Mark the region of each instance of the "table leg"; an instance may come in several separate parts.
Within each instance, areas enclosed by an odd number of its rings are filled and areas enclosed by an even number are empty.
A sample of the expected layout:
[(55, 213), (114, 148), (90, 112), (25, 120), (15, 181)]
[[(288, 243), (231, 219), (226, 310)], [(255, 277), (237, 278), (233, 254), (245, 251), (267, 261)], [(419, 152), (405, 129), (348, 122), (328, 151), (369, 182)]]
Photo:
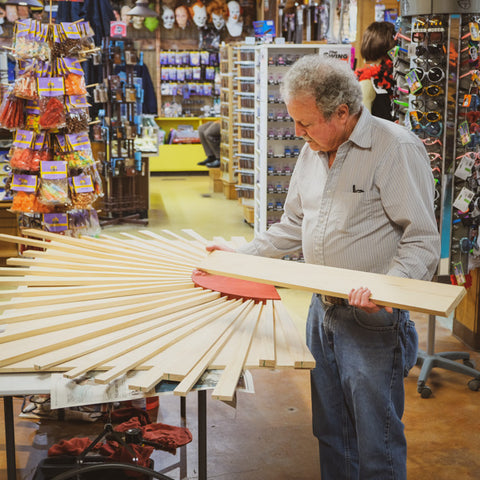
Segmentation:
[(3, 397), (4, 405), (5, 438), (6, 449), (7, 471), (7, 480), (16, 480), (16, 469), (15, 446), (14, 428), (13, 407), (13, 400), (11, 396)]
[(198, 393), (198, 480), (207, 480), (207, 422), (206, 418), (207, 412), (207, 403), (206, 390), (199, 390)]

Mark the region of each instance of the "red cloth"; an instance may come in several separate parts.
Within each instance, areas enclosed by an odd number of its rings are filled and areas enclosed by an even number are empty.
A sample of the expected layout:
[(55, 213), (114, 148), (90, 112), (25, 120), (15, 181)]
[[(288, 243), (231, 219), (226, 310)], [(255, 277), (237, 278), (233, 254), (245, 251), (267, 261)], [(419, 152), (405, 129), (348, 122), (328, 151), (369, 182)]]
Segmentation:
[(150, 417), (146, 411), (133, 407), (125, 407), (127, 408), (122, 408), (111, 411), (111, 423), (118, 423), (129, 420), (133, 417), (137, 417), (142, 425), (146, 425), (151, 423)]
[(91, 444), (92, 440), (87, 437), (76, 437), (69, 440), (62, 440), (57, 444), (53, 445), (48, 451), (48, 456), (70, 455), (75, 456), (79, 455)]
[(142, 425), (138, 417), (132, 417), (131, 419), (127, 421), (120, 424), (120, 425), (116, 426), (114, 430), (118, 432), (122, 432), (122, 433), (130, 429), (135, 428), (141, 429)]
[(155, 423), (142, 427), (142, 430), (144, 439), (159, 445), (157, 448), (165, 450), (175, 454), (176, 448), (187, 444), (192, 441), (192, 435), (188, 428), (182, 427), (177, 427), (160, 423)]

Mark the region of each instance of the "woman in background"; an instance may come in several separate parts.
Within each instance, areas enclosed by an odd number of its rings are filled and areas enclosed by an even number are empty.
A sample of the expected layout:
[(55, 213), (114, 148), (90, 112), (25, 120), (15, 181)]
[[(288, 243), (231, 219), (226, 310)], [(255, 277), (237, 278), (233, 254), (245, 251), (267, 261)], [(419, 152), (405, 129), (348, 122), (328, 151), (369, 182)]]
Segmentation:
[(393, 121), (392, 108), (392, 99), (394, 82), (393, 75), (393, 63), (387, 53), (396, 45), (395, 34), (395, 28), (393, 24), (389, 22), (384, 21), (382, 22), (374, 22), (368, 26), (363, 35), (360, 52), (363, 58), (368, 64), (364, 67), (356, 70), (356, 74), (362, 89), (363, 99), (363, 103), (370, 112), (375, 116)]

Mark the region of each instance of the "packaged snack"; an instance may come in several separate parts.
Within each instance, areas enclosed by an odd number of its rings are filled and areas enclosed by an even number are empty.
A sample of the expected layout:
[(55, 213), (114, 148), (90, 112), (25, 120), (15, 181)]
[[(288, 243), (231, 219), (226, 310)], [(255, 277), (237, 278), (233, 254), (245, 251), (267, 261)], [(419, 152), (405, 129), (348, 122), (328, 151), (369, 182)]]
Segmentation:
[(38, 171), (39, 169), (37, 165), (37, 169), (32, 161), (33, 153), (34, 132), (26, 130), (16, 130), (14, 140), (9, 154), (10, 158), (10, 165), (12, 169), (23, 171)]
[(33, 69), (18, 76), (15, 82), (12, 93), (17, 97), (29, 100), (38, 100), (37, 81)]
[(46, 231), (58, 233), (64, 232), (64, 231), (68, 230), (68, 213), (44, 213), (42, 217), (42, 224)]
[(90, 175), (80, 175), (78, 176), (71, 177), (71, 183), (72, 199), (73, 207), (77, 209), (93, 209), (93, 204), (97, 197), (94, 187), (92, 179)]
[(24, 124), (24, 100), (16, 97), (11, 93), (6, 94), (2, 103), (0, 107), (0, 126), (6, 129), (11, 130), (23, 128)]
[(46, 77), (38, 79), (38, 89), (40, 100), (40, 113), (39, 124), (42, 129), (55, 129), (65, 127), (64, 83), (62, 77)]
[(39, 200), (43, 203), (49, 205), (67, 205), (71, 204), (68, 192), (67, 166), (67, 162), (50, 161), (40, 162), (40, 170), (41, 178), (39, 190)]

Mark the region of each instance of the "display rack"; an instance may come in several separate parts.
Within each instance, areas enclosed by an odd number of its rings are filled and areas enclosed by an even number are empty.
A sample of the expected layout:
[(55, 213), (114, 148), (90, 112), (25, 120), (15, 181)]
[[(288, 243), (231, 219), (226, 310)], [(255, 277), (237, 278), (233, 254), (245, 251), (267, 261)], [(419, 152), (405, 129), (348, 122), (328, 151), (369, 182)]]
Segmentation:
[(219, 60), (218, 51), (198, 50), (161, 50), (160, 55), (160, 66), (161, 90), (160, 95), (161, 115), (165, 117), (183, 116), (188, 117), (217, 116), (219, 105), (219, 76), (218, 72)]
[(101, 208), (102, 225), (124, 222), (134, 222), (147, 223), (149, 204), (149, 169), (148, 158), (135, 150), (135, 140), (139, 127), (138, 123), (141, 117), (141, 89), (139, 80), (135, 76), (135, 68), (139, 58), (131, 40), (105, 37), (103, 41), (102, 50), (103, 83), (95, 88), (96, 101), (104, 105), (103, 118), (104, 127), (99, 135), (104, 143), (103, 173), (105, 192)]
[(238, 161), (234, 153), (235, 152), (232, 140), (234, 136), (234, 75), (234, 61), (233, 57), (234, 53), (232, 45), (222, 45), (219, 50), (220, 58), (220, 80), (221, 84), (220, 99), (221, 142), (220, 149), (220, 168), (224, 194), (227, 199), (236, 199), (238, 195), (235, 187), (238, 182)]
[(255, 174), (254, 165), (255, 157), (254, 153), (255, 147), (254, 133), (255, 129), (255, 45), (245, 44), (234, 46), (235, 95), (234, 100), (235, 156), (238, 166), (238, 179), (237, 192), (243, 211), (244, 220), (250, 224), (254, 225), (254, 184)]
[(11, 197), (10, 212), (17, 214), (17, 225), (20, 232), (26, 227), (61, 232), (66, 235), (98, 235), (99, 229), (97, 213), (94, 207), (95, 200), (102, 195), (102, 187), (88, 134), (90, 116), (84, 74), (81, 62), (90, 57), (96, 50), (93, 39), (94, 33), (89, 24), (82, 21), (57, 25), (28, 18), (16, 21), (13, 33), (12, 47), (8, 47), (9, 52), (16, 61), (15, 78), (5, 91), (0, 113), (0, 126), (11, 132), (11, 147), (8, 153), (11, 175), (5, 186), (4, 194)]
[[(280, 96), (280, 84), (283, 76), (291, 65), (301, 56), (309, 54), (320, 54), (344, 59), (349, 62), (351, 58), (351, 47), (347, 45), (289, 44), (267, 44), (256, 47), (255, 110), (255, 149), (254, 153), (255, 173), (255, 219), (254, 223), (255, 235), (264, 232), (271, 225), (280, 221), (292, 173), (304, 141), (295, 136), (295, 127)], [(299, 259), (294, 255), (293, 260)]]

